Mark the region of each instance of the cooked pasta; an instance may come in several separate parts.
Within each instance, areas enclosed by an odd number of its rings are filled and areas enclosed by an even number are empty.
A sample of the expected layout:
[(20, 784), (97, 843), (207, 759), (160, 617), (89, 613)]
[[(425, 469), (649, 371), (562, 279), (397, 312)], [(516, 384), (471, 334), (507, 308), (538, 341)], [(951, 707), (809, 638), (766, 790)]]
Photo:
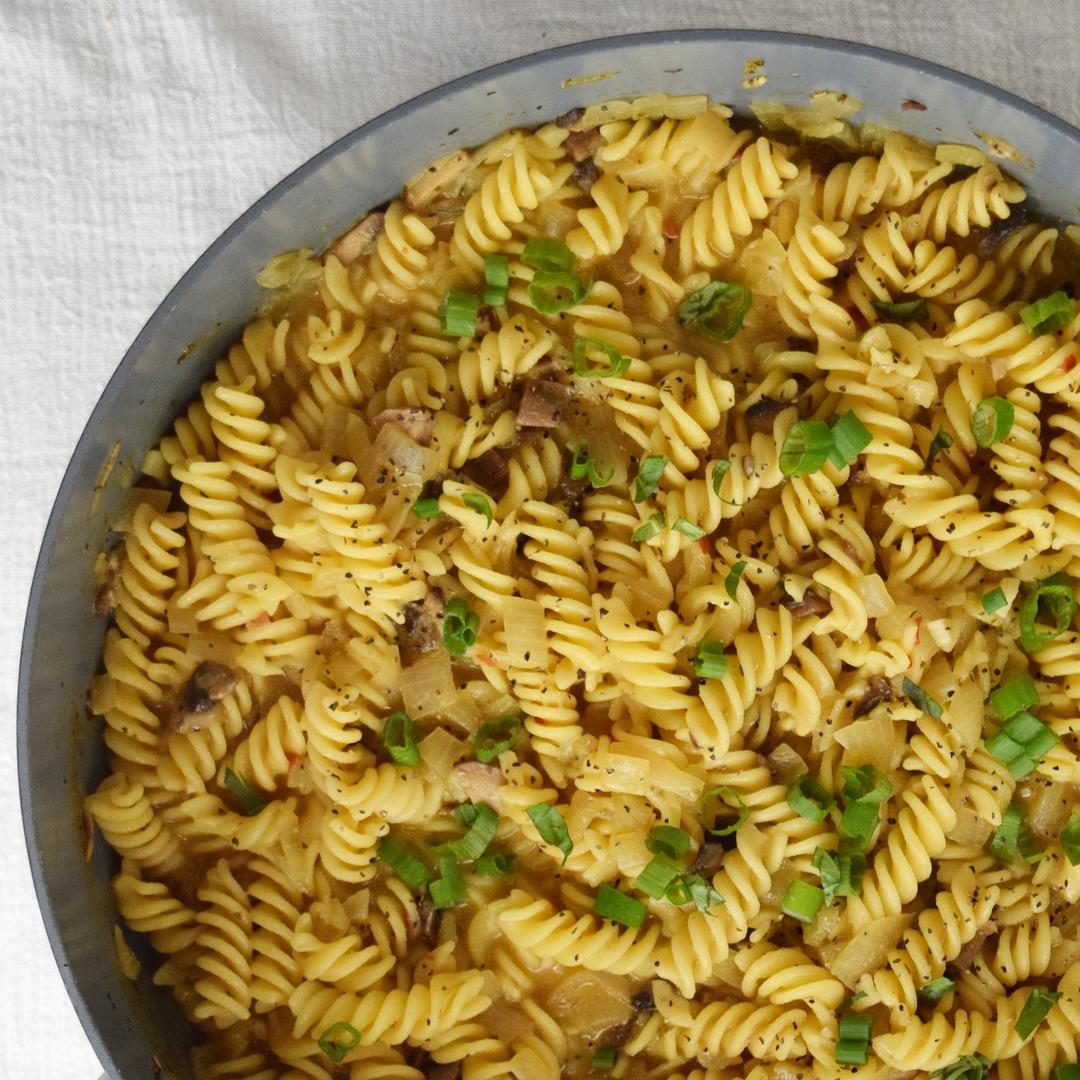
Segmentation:
[(994, 163), (971, 168), (906, 135), (849, 127), (851, 100), (763, 112), (764, 133), (700, 96), (599, 104), (437, 161), (325, 253), (286, 252), (261, 272), (268, 302), (148, 459), (113, 549), (99, 559), (98, 613), (112, 616), (89, 702), (101, 721), (112, 768), (86, 806), (118, 858), (117, 913), (163, 957), (155, 975), (201, 1032), (197, 1078), (554, 1080), (610, 1070), (618, 1078), (962, 1077), (1043, 1077), (1076, 1058), (1080, 975), (1080, 654), (1073, 575), (1080, 574), (1080, 315), (1073, 300), (1078, 262), (1068, 234), (1017, 213), (1025, 190)]

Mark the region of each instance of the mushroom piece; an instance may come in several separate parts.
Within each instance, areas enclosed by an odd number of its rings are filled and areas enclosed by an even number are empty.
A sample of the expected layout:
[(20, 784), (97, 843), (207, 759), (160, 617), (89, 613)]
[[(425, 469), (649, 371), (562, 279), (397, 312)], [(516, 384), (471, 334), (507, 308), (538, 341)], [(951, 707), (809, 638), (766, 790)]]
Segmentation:
[(574, 181), (583, 192), (589, 192), (599, 177), (599, 170), (592, 158), (588, 158), (575, 165), (572, 175)]
[(373, 423), (377, 429), (386, 424), (393, 424), (398, 427), (422, 447), (430, 444), (434, 429), (434, 415), (430, 409), (416, 407), (386, 408), (374, 416)]
[(405, 187), (405, 201), (410, 210), (416, 211), (425, 209), (445, 188), (464, 173), (472, 164), (472, 159), (467, 151), (460, 150), (434, 162), (408, 182)]
[(384, 228), (385, 214), (381, 211), (375, 211), (367, 215), (356, 225), (342, 236), (329, 250), (327, 254), (337, 257), (344, 265), (348, 266), (364, 253), (382, 232)]
[(723, 844), (717, 841), (706, 841), (699, 849), (690, 869), (689, 873), (698, 874), (709, 880), (721, 869), (726, 850)]
[(464, 761), (454, 766), (454, 776), (469, 800), (474, 803), (481, 802), (485, 803), (498, 813), (502, 812), (500, 790), (504, 782), (500, 769), (495, 764), (487, 764), (477, 761)]
[(509, 477), (508, 460), (507, 455), (501, 448), (495, 447), (466, 462), (461, 471), (479, 486), (500, 497), (505, 492)]
[(588, 131), (578, 131), (572, 132), (567, 136), (565, 145), (570, 157), (576, 162), (581, 162), (590, 157), (600, 144), (601, 136), (599, 129), (592, 129)]
[(781, 599), (780, 603), (789, 610), (794, 618), (801, 618), (813, 615), (821, 616), (827, 614), (832, 610), (830, 601), (816, 593), (813, 589), (807, 588), (801, 600), (796, 600), (788, 595)]
[(853, 718), (859, 718), (869, 713), (879, 704), (893, 699), (893, 688), (889, 679), (882, 675), (872, 675), (868, 681), (868, 689), (855, 705), (853, 709)]
[(790, 404), (768, 396), (763, 396), (747, 408), (745, 412), (747, 424), (751, 431), (768, 433), (772, 431), (775, 420)]
[(979, 928), (972, 939), (965, 944), (951, 965), (956, 971), (963, 972), (968, 971), (975, 960), (978, 956), (984, 942), (997, 931), (998, 927), (996, 921), (990, 920)]
[(196, 667), (191, 677), (176, 696), (167, 723), (174, 731), (189, 732), (200, 730), (202, 725), (197, 718), (211, 710), (231, 692), (240, 682), (240, 675), (227, 666), (211, 661), (204, 661)]
[(442, 914), (441, 910), (436, 908), (432, 900), (425, 896), (419, 900), (417, 905), (419, 934), (421, 938), (430, 948), (434, 948), (438, 943), (438, 938)]
[(570, 128), (581, 121), (584, 116), (585, 111), (584, 107), (579, 106), (571, 109), (558, 117), (555, 122), (556, 126), (562, 128)]
[(547, 380), (529, 380), (524, 385), (521, 401), (517, 413), (517, 427), (523, 427), (549, 429), (557, 426), (561, 418), (567, 395), (566, 389), (562, 384)]
[(422, 654), (436, 649), (442, 642), (438, 621), (442, 614), (444, 605), (442, 591), (437, 588), (431, 588), (423, 599), (408, 603), (403, 608), (404, 621), (398, 639), (403, 665), (410, 666)]

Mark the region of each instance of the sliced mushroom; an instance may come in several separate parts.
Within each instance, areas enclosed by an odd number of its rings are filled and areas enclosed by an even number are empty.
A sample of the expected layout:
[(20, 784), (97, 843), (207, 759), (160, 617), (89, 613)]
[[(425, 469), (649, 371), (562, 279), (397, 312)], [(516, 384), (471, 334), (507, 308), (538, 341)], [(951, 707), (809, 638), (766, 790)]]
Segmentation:
[(429, 897), (422, 897), (417, 905), (419, 934), (421, 938), (430, 948), (434, 948), (438, 943), (438, 938), (442, 912), (437, 908)]
[(231, 692), (240, 682), (240, 675), (227, 666), (211, 661), (204, 661), (196, 667), (191, 677), (178, 694), (173, 704), (168, 721), (168, 726), (177, 731), (188, 732), (200, 730), (201, 726), (198, 718), (211, 710)]
[(751, 431), (758, 432), (771, 433), (775, 419), (788, 407), (788, 403), (767, 396), (763, 396), (748, 407), (745, 412), (747, 424)]
[(472, 159), (467, 151), (460, 150), (434, 162), (407, 183), (405, 189), (405, 201), (411, 211), (423, 210), (449, 185), (464, 173), (472, 164)]
[(588, 131), (575, 131), (568, 135), (565, 144), (570, 157), (576, 162), (582, 162), (591, 157), (595, 150), (600, 146), (601, 136), (599, 129), (592, 129)]
[(517, 414), (517, 427), (549, 429), (558, 426), (568, 397), (565, 385), (555, 382), (537, 379), (528, 381), (524, 384), (521, 401)]
[(858, 718), (868, 714), (879, 704), (893, 699), (893, 687), (889, 679), (880, 674), (871, 676), (868, 682), (868, 689), (855, 705), (853, 709), (853, 718)]
[(951, 965), (957, 972), (967, 972), (978, 956), (985, 941), (997, 932), (998, 927), (995, 921), (991, 920), (981, 926), (971, 940), (965, 944)]
[(584, 107), (576, 107), (569, 110), (557, 118), (555, 122), (557, 127), (564, 128), (569, 128), (580, 122), (584, 115), (585, 111)]
[(415, 407), (404, 407), (384, 409), (373, 417), (373, 424), (377, 429), (386, 424), (394, 424), (422, 447), (430, 444), (434, 429), (434, 415), (430, 409)]
[(385, 214), (379, 210), (367, 215), (356, 225), (341, 237), (328, 251), (328, 255), (335, 255), (346, 267), (363, 255), (384, 229)]
[(604, 1046), (621, 1047), (628, 1041), (636, 1026), (638, 1017), (632, 1016), (623, 1022), (605, 1029), (597, 1038), (598, 1045)]
[(467, 477), (488, 491), (500, 497), (505, 491), (509, 477), (507, 456), (501, 448), (492, 448), (475, 458), (471, 459), (463, 466), (462, 471)]
[(652, 990), (649, 987), (632, 996), (630, 1003), (635, 1010), (641, 1012), (650, 1012), (655, 1010), (656, 1006)]
[(410, 602), (403, 607), (404, 621), (398, 637), (398, 641), (403, 665), (407, 667), (415, 663), (421, 654), (433, 651), (442, 643), (438, 620), (442, 615), (444, 604), (442, 591), (437, 588), (431, 588), (422, 600)]
[(781, 604), (788, 609), (795, 618), (802, 618), (814, 615), (822, 616), (832, 611), (830, 600), (816, 593), (813, 589), (808, 588), (805, 592), (803, 598), (798, 600), (786, 595), (780, 600)]
[(724, 845), (718, 841), (706, 841), (699, 849), (690, 869), (690, 873), (698, 874), (709, 880), (721, 869), (726, 850)]
[(504, 782), (502, 774), (497, 766), (476, 761), (459, 762), (454, 768), (454, 775), (469, 800), (474, 803), (479, 802), (485, 803), (497, 812), (502, 813), (502, 807), (500, 790)]
[(589, 192), (599, 177), (599, 170), (592, 158), (588, 158), (575, 165), (572, 175), (574, 181), (583, 192)]

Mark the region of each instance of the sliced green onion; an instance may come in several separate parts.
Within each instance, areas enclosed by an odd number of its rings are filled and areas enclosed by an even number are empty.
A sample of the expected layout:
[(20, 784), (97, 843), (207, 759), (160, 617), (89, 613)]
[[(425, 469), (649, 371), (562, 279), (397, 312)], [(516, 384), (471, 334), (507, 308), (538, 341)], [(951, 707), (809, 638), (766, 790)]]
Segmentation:
[(414, 892), (419, 892), (426, 886), (431, 876), (430, 870), (415, 854), (408, 846), (394, 836), (387, 836), (380, 841), (376, 849), (377, 856)]
[(921, 322), (927, 318), (928, 312), (925, 300), (921, 297), (904, 301), (882, 301), (876, 300), (872, 302), (874, 307), (879, 313), (887, 318), (905, 322)]
[(799, 879), (794, 879), (790, 884), (781, 902), (781, 909), (783, 913), (803, 923), (811, 923), (824, 903), (824, 895), (821, 889)]
[(575, 260), (574, 254), (564, 242), (554, 239), (535, 237), (526, 240), (521, 256), (522, 263), (535, 270), (558, 271), (569, 271), (573, 269)]
[(992, 1063), (981, 1054), (973, 1054), (964, 1056), (947, 1066), (930, 1074), (930, 1080), (984, 1080)]
[(418, 499), (414, 504), (412, 509), (414, 514), (422, 520), (429, 519), (438, 515), (441, 512), (438, 498), (427, 498), (425, 499)]
[(634, 543), (646, 542), (660, 533), (665, 528), (665, 520), (662, 512), (658, 511), (652, 515), (637, 529), (632, 533), (631, 538)]
[(1031, 334), (1038, 335), (1053, 333), (1067, 326), (1075, 316), (1075, 305), (1064, 291), (1059, 290), (1050, 295), (1022, 308), (1019, 313), (1024, 324)]
[(459, 597), (454, 597), (446, 603), (443, 618), (443, 637), (445, 646), (450, 654), (456, 657), (461, 657), (475, 644), (479, 625), (479, 616), (471, 610), (465, 600)]
[(723, 642), (712, 640), (706, 640), (699, 643), (692, 662), (692, 669), (697, 677), (702, 678), (723, 679), (727, 671), (727, 658), (724, 652), (726, 647)]
[(517, 715), (508, 715), (481, 725), (475, 734), (474, 749), (475, 758), (484, 763), (489, 763), (504, 752), (513, 748), (516, 743), (522, 727), (522, 718)]
[(740, 579), (748, 564), (745, 560), (739, 560), (733, 564), (725, 579), (725, 590), (730, 599), (734, 601), (737, 599), (737, 592)]
[(526, 812), (536, 829), (542, 840), (562, 851), (564, 856), (562, 862), (565, 863), (574, 847), (564, 819), (556, 808), (548, 804), (541, 803), (527, 808)]
[(989, 615), (993, 614), (1006, 606), (1008, 602), (1003, 591), (1000, 587), (996, 587), (980, 597), (980, 603), (985, 613)]
[(860, 800), (874, 804), (884, 803), (892, 793), (893, 787), (891, 782), (872, 763), (853, 768), (841, 765), (841, 773), (843, 780), (842, 795), (847, 800)]
[(505, 254), (487, 254), (484, 261), (485, 289), (483, 296), (484, 303), (490, 306), (500, 306), (505, 303), (509, 284), (509, 260)]
[(633, 501), (637, 503), (644, 502), (655, 493), (660, 479), (668, 463), (668, 459), (662, 455), (648, 455), (642, 461), (635, 479)]
[(1039, 987), (1034, 987), (1028, 997), (1015, 1024), (1014, 1029), (1021, 1039), (1026, 1039), (1033, 1033), (1036, 1028), (1047, 1016), (1055, 1004), (1062, 996), (1060, 992), (1047, 991)]
[(682, 876), (681, 883), (688, 892), (690, 900), (694, 903), (696, 910), (707, 914), (713, 907), (719, 906), (725, 903), (724, 899), (702, 875), (689, 873)]
[(817, 781), (806, 774), (797, 779), (788, 787), (786, 796), (789, 806), (800, 816), (807, 820), (817, 822), (823, 820), (835, 804), (835, 800), (830, 792)]
[(642, 926), (648, 910), (644, 903), (604, 883), (599, 886), (592, 910), (602, 917), (636, 930)]
[(429, 884), (428, 892), (436, 908), (444, 910), (465, 902), (468, 898), (468, 892), (456, 857), (450, 851), (439, 855), (438, 862), (440, 877)]
[(1007, 863), (1014, 861), (1019, 853), (1019, 843), (1021, 831), (1026, 827), (1020, 809), (1015, 805), (1011, 805), (1003, 812), (1001, 821), (990, 840), (989, 847), (992, 854), (1000, 860)]
[(659, 899), (665, 896), (671, 884), (681, 874), (681, 867), (666, 855), (659, 854), (654, 856), (634, 882), (634, 887), (654, 899)]
[(613, 1068), (616, 1061), (617, 1051), (614, 1046), (600, 1046), (594, 1053), (591, 1062), (592, 1068), (600, 1070), (609, 1070)]
[(784, 476), (791, 477), (803, 476), (818, 471), (829, 458), (833, 445), (831, 432), (824, 422), (811, 420), (796, 421), (788, 430), (780, 451), (779, 462), (780, 470)]
[(484, 853), (494, 837), (499, 823), (498, 814), (488, 805), (482, 803), (471, 806), (474, 811), (473, 819), (468, 825), (468, 832), (460, 839), (447, 842), (444, 846), (459, 859), (463, 861), (474, 861)]
[(1080, 814), (1073, 812), (1063, 827), (1059, 835), (1059, 840), (1063, 850), (1071, 865), (1080, 864)]
[[(711, 836), (722, 837), (735, 833), (749, 819), (749, 810), (738, 792), (728, 786), (719, 786), (704, 793), (701, 798), (702, 814), (702, 825)], [(725, 825), (718, 827), (718, 816), (717, 811), (720, 807), (731, 812), (737, 811), (734, 820)], [(723, 800), (733, 798), (735, 806)]]
[[(1061, 571), (1036, 584), (1025, 598), (1019, 612), (1020, 643), (1027, 652), (1037, 651), (1066, 631), (1071, 625), (1077, 606), (1075, 592), (1067, 576)], [(1037, 621), (1043, 613), (1052, 620), (1052, 628), (1040, 630)]]
[(1019, 712), (1038, 704), (1039, 700), (1038, 691), (1034, 682), (1029, 676), (1020, 676), (999, 687), (990, 693), (989, 702), (1003, 721), (1007, 720)]
[(730, 460), (722, 460), (716, 462), (713, 466), (711, 476), (712, 489), (714, 494), (718, 495), (724, 478), (731, 469), (731, 464)]
[(348, 1053), (359, 1045), (360, 1039), (360, 1033), (355, 1027), (347, 1022), (341, 1021), (328, 1026), (317, 1039), (317, 1044), (327, 1058), (336, 1064), (342, 1062)]
[(448, 290), (440, 304), (439, 315), (442, 332), (453, 337), (475, 337), (479, 305), (479, 296), (465, 292), (455, 287)]
[(483, 855), (474, 862), (474, 871), (481, 876), (493, 878), (499, 878), (508, 876), (513, 872), (514, 858), (513, 854), (499, 853)]
[(528, 286), (528, 294), (530, 302), (536, 311), (542, 314), (556, 314), (580, 304), (588, 294), (590, 287), (570, 272), (538, 270), (534, 275)]
[(839, 1017), (838, 1037), (834, 1055), (837, 1064), (854, 1065), (863, 1065), (867, 1063), (872, 1031), (872, 1018), (864, 1013), (849, 1013)]
[(1080, 1080), (1080, 1064), (1072, 1063), (1066, 1063), (1056, 1067), (1053, 1074), (1053, 1080)]
[(693, 541), (701, 540), (706, 534), (705, 530), (681, 517), (678, 517), (672, 526), (673, 529)]
[(415, 727), (411, 718), (404, 711), (397, 711), (386, 717), (381, 735), (383, 744), (392, 759), (397, 765), (416, 766), (420, 764), (421, 758), (415, 735)]
[(587, 443), (581, 443), (574, 452), (571, 464), (571, 479), (588, 479), (590, 484), (594, 488), (601, 488), (610, 483), (614, 475), (614, 468), (611, 467), (605, 471), (598, 468), (595, 462), (590, 457)]
[(702, 288), (688, 295), (679, 304), (677, 314), (680, 323), (711, 339), (725, 342), (731, 340), (741, 328), (745, 317), (752, 304), (752, 293), (743, 284), (713, 281)]
[(880, 811), (876, 804), (863, 800), (855, 800), (844, 807), (838, 831), (842, 837), (852, 842), (849, 846), (855, 851), (862, 851), (867, 848), (879, 823)]
[(847, 411), (831, 427), (832, 446), (828, 459), (838, 468), (843, 468), (852, 463), (870, 444), (872, 440), (871, 434), (853, 411)]
[(689, 835), (685, 830), (673, 826), (661, 825), (653, 828), (646, 839), (645, 846), (650, 853), (665, 855), (674, 860), (682, 858), (689, 849), (691, 841)]
[(934, 719), (940, 719), (943, 713), (942, 705), (920, 686), (905, 677), (902, 682), (902, 690), (906, 697), (922, 712)]
[(985, 741), (986, 749), (995, 757), (1007, 765), (1012, 776), (1018, 780), (1035, 769), (1045, 754), (1060, 741), (1057, 735), (1029, 712), (1021, 711), (1010, 717), (996, 734)]
[(849, 1010), (853, 1006), (864, 999), (868, 996), (865, 992), (859, 991), (847, 996), (834, 1011), (834, 1015), (838, 1017)]
[[(619, 377), (627, 371), (630, 365), (630, 359), (623, 356), (613, 347), (599, 339), (578, 337), (574, 341), (572, 353), (573, 371), (576, 376), (591, 378), (600, 378)], [(597, 349), (604, 353), (610, 363), (607, 367), (590, 368), (586, 352), (588, 348)]]
[(943, 997), (955, 989), (955, 982), (950, 978), (943, 976), (924, 983), (917, 992), (918, 1001), (928, 1004), (935, 1004)]
[(979, 447), (986, 448), (1005, 439), (1011, 431), (1015, 415), (1015, 407), (1011, 402), (1001, 396), (992, 396), (981, 401), (972, 414), (972, 432), (976, 443)]
[(454, 807), (452, 812), (456, 820), (465, 828), (469, 828), (476, 820), (479, 814), (478, 804), (469, 803), (461, 803)]
[(952, 446), (954, 442), (953, 437), (941, 427), (934, 435), (931, 441), (925, 463), (924, 471), (930, 471), (938, 454)]
[(249, 817), (256, 815), (266, 808), (267, 802), (249, 783), (237, 774), (230, 768), (226, 766), (224, 774), (224, 784), (239, 804), (242, 814)]
[(465, 493), (462, 497), (463, 503), (468, 507), (476, 511), (485, 517), (487, 525), (490, 526), (493, 521), (493, 510), (490, 501), (485, 497), (476, 493)]
[(818, 872), (826, 904), (831, 905), (837, 896), (856, 896), (860, 894), (865, 867), (865, 859), (861, 854), (834, 852), (820, 847), (815, 850), (812, 865)]

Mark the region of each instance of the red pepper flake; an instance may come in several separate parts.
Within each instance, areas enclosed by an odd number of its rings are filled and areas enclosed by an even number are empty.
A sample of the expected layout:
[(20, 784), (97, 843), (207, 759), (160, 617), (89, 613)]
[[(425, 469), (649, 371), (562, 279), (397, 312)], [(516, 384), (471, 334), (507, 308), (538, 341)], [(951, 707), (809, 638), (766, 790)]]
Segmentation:
[(477, 653), (476, 658), (479, 662), (485, 665), (498, 668), (500, 665), (494, 656), (489, 653)]
[(673, 240), (679, 236), (681, 229), (681, 224), (670, 220), (664, 221), (663, 230), (663, 235), (668, 240)]
[(701, 551), (706, 555), (710, 554), (709, 544), (707, 538), (701, 538), (698, 542)]
[(1064, 372), (1070, 372), (1076, 365), (1077, 359), (1075, 354), (1071, 354), (1062, 361), (1060, 368)]
[(252, 619), (248, 624), (249, 628), (260, 628), (270, 625), (271, 619), (269, 615), (264, 611)]

